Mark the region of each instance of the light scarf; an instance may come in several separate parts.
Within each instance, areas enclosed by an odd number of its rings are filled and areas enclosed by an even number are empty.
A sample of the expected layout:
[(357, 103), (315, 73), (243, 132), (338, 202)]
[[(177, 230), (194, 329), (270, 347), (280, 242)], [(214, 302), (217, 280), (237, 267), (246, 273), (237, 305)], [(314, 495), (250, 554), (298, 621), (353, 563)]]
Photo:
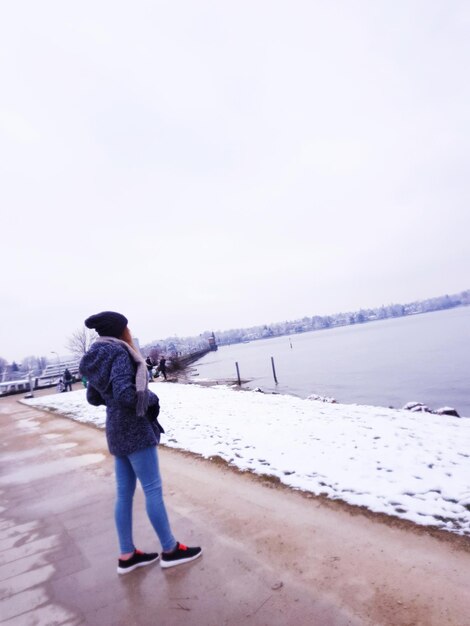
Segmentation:
[(113, 344), (122, 346), (126, 350), (137, 367), (135, 380), (137, 396), (137, 401), (136, 410), (137, 416), (142, 417), (146, 415), (148, 407), (148, 373), (145, 361), (139, 352), (124, 341), (114, 337), (102, 336), (97, 338), (96, 342)]

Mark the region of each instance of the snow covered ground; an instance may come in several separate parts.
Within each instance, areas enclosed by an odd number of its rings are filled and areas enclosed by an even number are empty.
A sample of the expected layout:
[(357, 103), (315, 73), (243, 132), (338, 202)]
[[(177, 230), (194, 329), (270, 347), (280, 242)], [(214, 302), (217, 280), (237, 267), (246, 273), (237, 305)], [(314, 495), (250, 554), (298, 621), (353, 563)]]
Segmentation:
[[(367, 406), (330, 404), (288, 396), (263, 394), (255, 391), (235, 391), (225, 386), (207, 387), (169, 383), (154, 383), (150, 385), (160, 398), (162, 408), (160, 419), (166, 431), (161, 443), (171, 447), (191, 451), (206, 457), (219, 456), (240, 469), (278, 477), (285, 485), (365, 507), (371, 510), (407, 519), (422, 525), (434, 525), (461, 535), (470, 535), (470, 419), (452, 417)], [(103, 428), (105, 423), (105, 408), (87, 405), (84, 390), (25, 400), (28, 404), (54, 410), (80, 422), (91, 423)]]

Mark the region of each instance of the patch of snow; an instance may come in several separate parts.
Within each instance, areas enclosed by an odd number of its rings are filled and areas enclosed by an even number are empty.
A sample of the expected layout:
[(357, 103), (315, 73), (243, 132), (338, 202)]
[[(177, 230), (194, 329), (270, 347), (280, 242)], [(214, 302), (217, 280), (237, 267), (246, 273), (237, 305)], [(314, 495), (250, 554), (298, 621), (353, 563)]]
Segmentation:
[[(218, 456), (239, 469), (277, 477), (285, 485), (365, 507), (371, 510), (406, 519), (421, 525), (431, 525), (462, 535), (470, 535), (470, 420), (451, 416), (367, 406), (323, 403), (287, 396), (234, 390), (227, 386), (203, 387), (194, 385), (151, 383), (151, 387), (159, 396), (162, 409), (159, 418), (166, 431), (161, 442), (170, 447), (191, 451), (208, 458)], [(105, 428), (105, 408), (87, 405), (84, 390), (26, 400), (26, 404), (58, 412), (78, 421)]]
[(325, 402), (330, 403), (334, 403), (338, 402), (334, 398), (330, 397), (326, 397), (315, 394), (312, 394), (307, 397), (307, 400), (311, 400)]

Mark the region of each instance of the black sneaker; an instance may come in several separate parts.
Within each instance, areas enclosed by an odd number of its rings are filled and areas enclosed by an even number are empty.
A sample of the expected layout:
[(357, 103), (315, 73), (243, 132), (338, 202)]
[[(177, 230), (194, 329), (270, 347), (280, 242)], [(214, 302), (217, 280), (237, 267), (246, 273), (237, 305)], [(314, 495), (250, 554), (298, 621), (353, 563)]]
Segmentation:
[(188, 547), (178, 542), (174, 551), (170, 553), (162, 552), (161, 565), (162, 568), (169, 568), (174, 566), (192, 561), (202, 555), (202, 549), (199, 547)]
[(121, 574), (126, 574), (134, 570), (139, 567), (143, 567), (148, 565), (157, 561), (159, 557), (159, 553), (144, 553), (138, 550), (135, 550), (134, 553), (130, 559), (124, 560), (119, 559), (118, 564), (117, 573), (123, 575)]

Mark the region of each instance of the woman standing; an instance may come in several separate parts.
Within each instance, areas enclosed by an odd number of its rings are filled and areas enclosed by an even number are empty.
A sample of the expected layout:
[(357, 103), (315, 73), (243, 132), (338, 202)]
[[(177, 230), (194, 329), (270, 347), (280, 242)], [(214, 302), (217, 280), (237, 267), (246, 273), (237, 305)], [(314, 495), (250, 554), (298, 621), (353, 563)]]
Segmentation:
[(161, 567), (166, 568), (194, 560), (202, 554), (201, 547), (187, 547), (175, 540), (171, 530), (163, 498), (157, 451), (160, 435), (163, 430), (158, 421), (159, 407), (158, 397), (148, 389), (148, 376), (145, 361), (133, 343), (126, 316), (116, 312), (106, 311), (87, 318), (84, 325), (97, 331), (99, 337), (80, 361), (80, 372), (88, 378), (87, 401), (93, 405), (106, 404), (106, 435), (110, 453), (115, 456), (115, 471), (117, 487), (117, 496), (115, 508), (115, 520), (121, 553), (118, 562), (118, 574), (124, 574), (157, 561), (159, 553), (143, 553), (135, 548), (132, 531), (132, 507), (137, 478), (141, 483), (145, 496), (147, 514), (162, 546)]

